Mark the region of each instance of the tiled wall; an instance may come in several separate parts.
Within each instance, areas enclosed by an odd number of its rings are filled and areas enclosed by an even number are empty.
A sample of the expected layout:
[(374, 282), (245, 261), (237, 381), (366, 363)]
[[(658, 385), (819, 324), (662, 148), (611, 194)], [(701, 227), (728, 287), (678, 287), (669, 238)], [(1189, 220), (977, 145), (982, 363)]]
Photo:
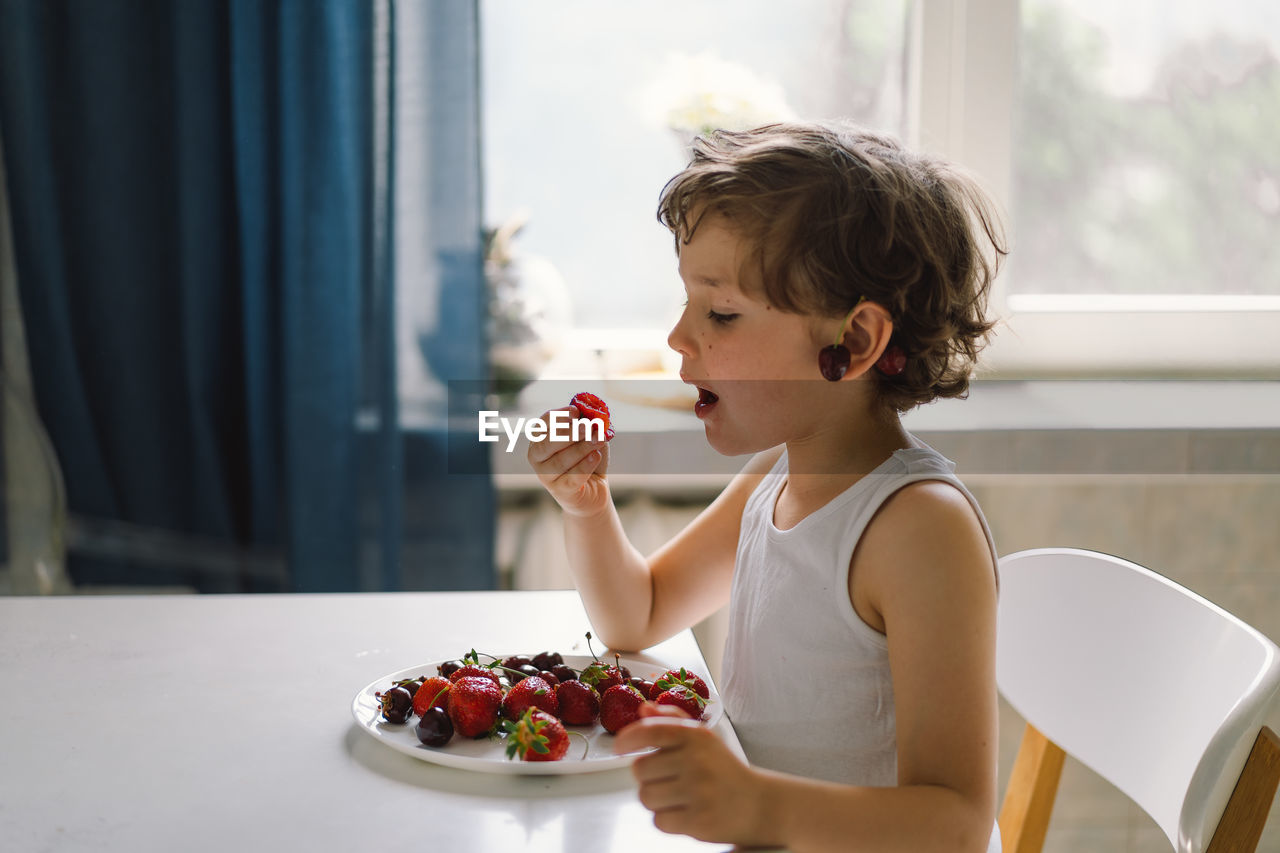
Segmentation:
[[(1155, 569), (1234, 613), (1276, 641), (1280, 636), (1280, 476), (1238, 474), (1132, 475), (983, 474), (966, 478), (985, 510), (1002, 554), (1033, 547), (1072, 546), (1107, 552)], [(1166, 853), (1171, 847), (1155, 823), (1106, 782), (1070, 759), (1065, 766), (1045, 853)], [(535, 499), (522, 504), (509, 500), (500, 530), (499, 557), (509, 568), (515, 565), (512, 584), (527, 587), (569, 587), (557, 511), (548, 499)], [(647, 551), (664, 540), (695, 514), (702, 504), (665, 502), (643, 495), (622, 501), (623, 522), (639, 548)], [(1001, 703), (1001, 790), (1005, 786), (1023, 728), (1021, 717)], [(718, 669), (724, 627), (722, 613), (697, 629), (714, 675)], [(1280, 805), (1274, 805), (1259, 851), (1280, 851)], [(1280, 710), (1272, 714), (1271, 727), (1280, 732)]]

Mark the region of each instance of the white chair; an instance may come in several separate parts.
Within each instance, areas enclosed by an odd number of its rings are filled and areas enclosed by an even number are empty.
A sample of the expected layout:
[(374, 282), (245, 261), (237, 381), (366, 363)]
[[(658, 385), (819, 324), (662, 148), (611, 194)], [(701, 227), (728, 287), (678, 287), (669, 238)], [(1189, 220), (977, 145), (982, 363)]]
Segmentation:
[(1148, 569), (1109, 555), (1072, 549), (1038, 549), (1011, 554), (1000, 560), (997, 679), (1002, 694), (1028, 723), (998, 819), (1006, 853), (1034, 853), (1043, 843), (1064, 758), (1068, 753), (1122, 791), (1154, 819), (1178, 853), (1255, 851), (1280, 778), (1280, 739), (1263, 723), (1280, 690), (1280, 650), (1271, 640), (1216, 605)]

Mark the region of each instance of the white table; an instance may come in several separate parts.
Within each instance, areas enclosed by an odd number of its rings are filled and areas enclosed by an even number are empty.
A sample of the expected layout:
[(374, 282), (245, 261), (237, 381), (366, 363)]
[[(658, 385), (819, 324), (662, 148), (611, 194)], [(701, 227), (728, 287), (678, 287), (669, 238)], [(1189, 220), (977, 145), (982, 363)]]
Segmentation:
[[(575, 592), (311, 595), (0, 598), (0, 849), (8, 851), (330, 851), (451, 849), (467, 853), (491, 851), (721, 851), (727, 848), (660, 833), (638, 801), (629, 769), (556, 777), (499, 776), (440, 767), (391, 750), (357, 727), (349, 711), (354, 693), (381, 675), (476, 648), (498, 652), (580, 651), (589, 625)], [(687, 631), (648, 652), (706, 670), (695, 641)], [(737, 749), (737, 742), (726, 720), (718, 730)]]

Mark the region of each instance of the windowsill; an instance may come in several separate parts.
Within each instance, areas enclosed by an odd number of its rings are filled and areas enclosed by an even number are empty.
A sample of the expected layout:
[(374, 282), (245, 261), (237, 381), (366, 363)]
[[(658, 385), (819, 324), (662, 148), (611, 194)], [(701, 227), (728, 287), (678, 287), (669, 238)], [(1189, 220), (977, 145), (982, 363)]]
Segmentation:
[[(1212, 381), (990, 380), (975, 382), (968, 399), (939, 401), (906, 414), (903, 424), (915, 435), (957, 462), (957, 472), (967, 480), (1032, 476), (1133, 478), (1227, 476), (1231, 477), (1280, 476), (1280, 380)], [(619, 435), (611, 445), (610, 480), (616, 491), (644, 490), (667, 494), (711, 493), (723, 487), (745, 462), (745, 457), (722, 458), (707, 446), (700, 423), (692, 413), (692, 395), (683, 411), (673, 398), (654, 406), (645, 395), (656, 387), (679, 393), (670, 379), (657, 386), (636, 380), (581, 380), (593, 382), (610, 405)], [(541, 489), (528, 467), (522, 445), (507, 453), (505, 442), (494, 445), (493, 462), (498, 489), (513, 492)], [(563, 380), (534, 382), (518, 400), (519, 415), (535, 416), (552, 407), (563, 405)]]

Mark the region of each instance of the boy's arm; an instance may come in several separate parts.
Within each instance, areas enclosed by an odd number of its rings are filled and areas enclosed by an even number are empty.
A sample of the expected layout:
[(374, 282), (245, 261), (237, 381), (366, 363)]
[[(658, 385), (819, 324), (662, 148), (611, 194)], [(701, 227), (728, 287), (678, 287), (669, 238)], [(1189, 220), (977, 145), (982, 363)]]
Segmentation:
[(543, 442), (530, 445), (529, 459), (544, 486), (564, 508), (564, 532), (570, 571), (596, 634), (612, 648), (637, 650), (649, 647), (710, 614), (727, 599), (732, 574), (742, 511), (748, 496), (781, 453), (781, 448), (753, 457), (710, 506), (673, 539), (646, 559), (626, 538), (606, 481), (608, 447), (584, 442)]
[[(660, 751), (635, 761), (642, 802), (653, 810), (659, 828), (719, 842), (786, 845), (792, 851), (984, 851), (996, 817), (996, 694), (994, 672), (995, 580), (991, 554), (982, 528), (964, 496), (948, 485), (930, 482), (907, 486), (885, 504), (859, 545), (852, 564), (871, 588), (872, 622), (882, 620), (886, 630), (894, 686), (899, 772), (897, 788), (854, 787), (799, 778), (741, 765), (713, 733), (691, 722), (645, 719), (619, 733), (615, 748), (622, 751), (657, 745)], [(804, 725), (802, 706), (793, 724)]]

